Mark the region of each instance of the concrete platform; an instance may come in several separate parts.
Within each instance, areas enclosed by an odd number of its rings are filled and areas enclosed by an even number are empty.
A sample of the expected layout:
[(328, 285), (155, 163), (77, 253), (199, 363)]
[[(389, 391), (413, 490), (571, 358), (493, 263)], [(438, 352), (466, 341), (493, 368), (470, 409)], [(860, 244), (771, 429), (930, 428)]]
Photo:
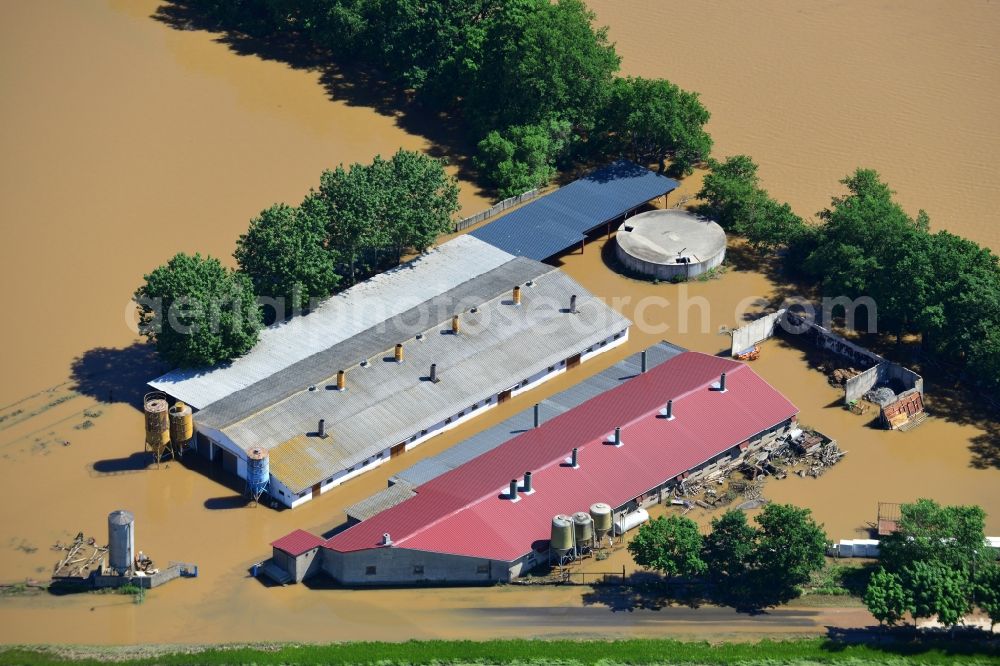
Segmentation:
[(618, 229), (616, 251), (617, 257), (628, 270), (661, 279), (669, 280), (678, 277), (691, 278), (721, 264), (725, 256), (726, 244), (726, 234), (718, 224), (683, 210), (656, 210), (646, 212), (626, 220)]

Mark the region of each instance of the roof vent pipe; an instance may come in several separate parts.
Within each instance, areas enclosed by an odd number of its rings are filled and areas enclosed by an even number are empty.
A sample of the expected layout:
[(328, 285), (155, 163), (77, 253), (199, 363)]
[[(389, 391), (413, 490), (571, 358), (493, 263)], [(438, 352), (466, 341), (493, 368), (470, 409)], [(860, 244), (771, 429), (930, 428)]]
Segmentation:
[(518, 306), (521, 304), (521, 286), (514, 286), (513, 288), (512, 297), (513, 305)]
[(577, 295), (573, 294), (570, 298), (569, 313), (573, 314), (577, 314)]
[(674, 417), (672, 413), (672, 399), (668, 400), (666, 406), (660, 410), (660, 415), (668, 420), (673, 420)]
[(621, 432), (621, 427), (619, 426), (615, 428), (614, 435), (614, 447), (622, 447)]
[(430, 366), (429, 378), (432, 383), (436, 383), (440, 381), (437, 375), (437, 367), (436, 363), (432, 363)]
[(510, 482), (508, 498), (513, 501), (517, 501), (518, 497), (517, 495), (518, 489), (518, 483), (517, 479), (512, 479)]
[(578, 448), (574, 447), (571, 453), (570, 466), (575, 469), (578, 468)]
[(524, 478), (522, 486), (522, 492), (527, 495), (534, 493), (532, 486), (532, 471), (528, 471), (524, 473)]
[(404, 362), (404, 351), (402, 343), (396, 343), (394, 351), (394, 358), (395, 362), (400, 363)]
[(533, 408), (533, 427), (538, 429), (540, 422), (540, 406), (537, 402)]
[(326, 438), (327, 436), (325, 429), (325, 419), (319, 419), (317, 433), (320, 438)]
[(382, 534), (382, 545), (387, 546), (388, 546), (392, 545), (392, 541), (388, 532)]
[(644, 349), (641, 353), (641, 373), (646, 373), (647, 369), (647, 353)]
[(346, 388), (346, 371), (342, 369), (338, 371), (337, 376), (336, 386), (338, 391), (344, 391)]
[(726, 373), (722, 372), (720, 377), (719, 388), (719, 392), (726, 392)]
[(451, 326), (452, 334), (456, 335), (460, 334), (461, 330), (461, 324), (459, 315), (453, 315)]

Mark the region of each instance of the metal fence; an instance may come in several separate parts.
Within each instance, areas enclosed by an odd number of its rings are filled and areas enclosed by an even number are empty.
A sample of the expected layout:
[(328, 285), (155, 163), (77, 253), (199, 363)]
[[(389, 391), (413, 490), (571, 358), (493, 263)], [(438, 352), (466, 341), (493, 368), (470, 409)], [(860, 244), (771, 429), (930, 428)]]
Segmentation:
[(536, 188), (528, 191), (516, 196), (501, 201), (490, 208), (477, 214), (458, 221), (455, 225), (455, 232), (461, 231), (493, 216), (509, 208), (539, 196), (540, 190)]

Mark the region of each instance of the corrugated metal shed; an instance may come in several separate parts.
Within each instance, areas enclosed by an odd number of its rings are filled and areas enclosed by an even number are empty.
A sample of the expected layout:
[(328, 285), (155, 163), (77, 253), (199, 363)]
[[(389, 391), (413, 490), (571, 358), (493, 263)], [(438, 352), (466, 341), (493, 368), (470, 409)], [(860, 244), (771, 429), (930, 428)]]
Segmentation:
[(297, 317), (270, 327), (261, 332), (259, 341), (248, 354), (227, 364), (206, 369), (177, 369), (149, 382), (151, 386), (199, 409), (252, 385), (297, 362), (367, 330), (383, 321), (408, 310), (510, 261), (512, 256), (491, 245), (468, 236), (460, 236), (397, 268), (375, 276), (328, 299), (307, 316)]
[[(195, 416), (197, 422), (214, 427), (231, 422), (221, 430), (240, 447), (259, 446), (270, 449), (270, 473), (296, 493), (373, 457), (388, 448), (483, 401), (627, 328), (630, 322), (559, 270), (522, 258), (509, 263), (523, 266), (521, 278), (493, 284), (502, 293), (462, 315), (462, 334), (450, 335), (450, 314), (443, 322), (423, 321), (422, 339), (404, 341), (405, 363), (394, 363), (391, 345), (385, 345), (365, 366), (348, 369), (346, 392), (331, 390), (337, 370), (348, 366), (344, 362), (304, 369), (310, 381), (306, 383), (295, 366), (266, 380), (260, 390), (271, 398), (242, 398), (243, 391)], [(533, 285), (522, 289), (522, 306), (511, 305), (510, 289), (530, 275)], [(279, 401), (234, 421), (249, 405), (268, 404), (277, 397)], [(440, 382), (427, 381), (430, 363), (437, 363)], [(319, 419), (325, 419), (328, 437), (320, 438), (316, 433)], [(567, 311), (571, 294), (578, 295), (576, 315)], [(363, 340), (356, 339), (346, 344), (363, 346)], [(324, 375), (325, 380), (312, 382), (312, 377)]]
[(472, 232), (471, 235), (514, 255), (543, 260), (580, 243), (587, 232), (677, 188), (678, 182), (633, 163), (623, 160), (601, 168), (582, 178), (519, 208)]
[[(343, 552), (377, 548), (383, 533), (389, 533), (396, 547), (510, 561), (525, 555), (536, 543), (547, 542), (552, 515), (584, 510), (599, 500), (618, 507), (664, 482), (723, 453), (756, 434), (778, 425), (797, 414), (797, 408), (743, 363), (695, 352), (686, 352), (649, 371), (419, 487), (416, 496), (329, 539), (324, 547)], [(515, 503), (505, 498), (508, 481), (532, 470), (534, 493)], [(658, 411), (668, 398), (674, 401), (674, 420), (658, 418)], [(575, 445), (580, 451), (580, 466), (574, 470), (563, 461)], [(605, 443), (616, 426), (622, 426), (622, 448)], [(721, 392), (712, 388), (721, 372), (727, 372), (727, 391)]]
[[(409, 487), (416, 487), (470, 461), (533, 428), (534, 422), (534, 409), (529, 408), (496, 425), (473, 436), (433, 457), (425, 459), (393, 476), (389, 482), (403, 484)], [(641, 368), (641, 356), (636, 354), (539, 403), (540, 423), (544, 423), (640, 374)], [(647, 371), (655, 367), (686, 350), (666, 342), (662, 342), (647, 349)]]

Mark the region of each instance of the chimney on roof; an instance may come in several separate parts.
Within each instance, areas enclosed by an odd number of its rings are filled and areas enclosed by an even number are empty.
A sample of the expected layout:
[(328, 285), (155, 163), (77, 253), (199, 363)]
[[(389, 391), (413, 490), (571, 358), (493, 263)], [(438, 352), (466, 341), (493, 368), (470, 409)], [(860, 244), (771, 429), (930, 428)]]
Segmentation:
[(513, 501), (517, 501), (518, 497), (517, 495), (518, 489), (518, 483), (517, 479), (512, 479), (510, 482), (508, 498)]
[(574, 447), (571, 452), (570, 465), (574, 469), (578, 468), (578, 448)]
[(726, 373), (722, 372), (720, 377), (719, 386), (719, 392), (726, 392)]
[(453, 315), (451, 326), (452, 334), (456, 335), (460, 334), (461, 330), (461, 324), (459, 315)]
[(320, 438), (325, 438), (328, 436), (325, 430), (325, 419), (319, 419), (317, 433)]
[(532, 482), (532, 471), (526, 471), (524, 475), (523, 485), (521, 489), (524, 494), (529, 495), (533, 493)]
[(533, 408), (533, 427), (538, 429), (540, 422), (540, 406), (537, 402)]
[(386, 546), (392, 546), (392, 541), (389, 533), (387, 532), (382, 535), (381, 545)]
[(660, 410), (660, 415), (664, 418), (668, 420), (673, 420), (674, 417), (672, 413), (672, 399), (667, 401), (666, 406)]
[(404, 351), (402, 343), (396, 343), (394, 351), (394, 356), (395, 362), (400, 363), (404, 362)]
[(645, 373), (647, 370), (647, 353), (644, 349), (641, 353), (641, 373)]
[(621, 432), (621, 427), (619, 426), (615, 428), (614, 435), (614, 447), (622, 447)]
[(437, 367), (436, 363), (432, 363), (430, 366), (429, 378), (432, 383), (436, 383), (440, 381), (437, 375)]
[(521, 304), (521, 286), (514, 286), (512, 294), (513, 305), (518, 306)]
[(569, 313), (573, 314), (577, 314), (577, 295), (573, 294), (570, 298)]
[(337, 379), (336, 386), (338, 391), (344, 391), (346, 388), (346, 371), (342, 369), (337, 372)]

